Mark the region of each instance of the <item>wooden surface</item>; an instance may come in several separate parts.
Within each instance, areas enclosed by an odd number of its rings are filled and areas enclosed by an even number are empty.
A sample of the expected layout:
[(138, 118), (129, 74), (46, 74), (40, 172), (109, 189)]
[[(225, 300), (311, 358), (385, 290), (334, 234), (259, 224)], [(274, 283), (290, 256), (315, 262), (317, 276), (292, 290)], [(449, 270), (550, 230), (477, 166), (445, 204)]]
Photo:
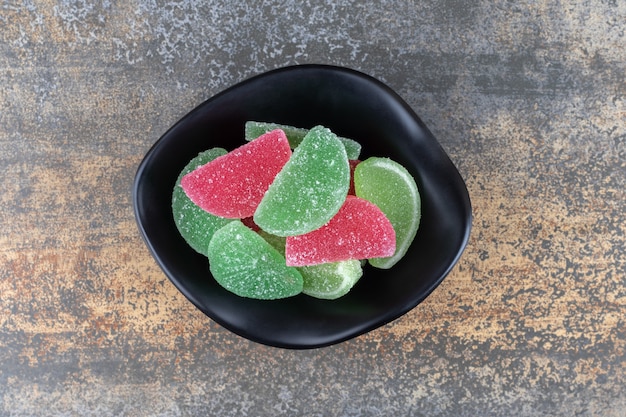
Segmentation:
[[(10, 1), (0, 4), (0, 302), (0, 416), (278, 416), (626, 416), (626, 161), (626, 4), (622, 1), (465, 1), (455, 0), (356, 2), (280, 2), (102, 1)], [(425, 302), (393, 323), (354, 340), (319, 350), (291, 351), (265, 347), (237, 337), (202, 315), (172, 286), (150, 256), (135, 225), (131, 200), (132, 177), (144, 154), (166, 129), (199, 103), (235, 83), (269, 69), (297, 63), (327, 63), (352, 67), (384, 80), (410, 104), (437, 137), (465, 178), (473, 204), (474, 226), (467, 249), (453, 271)]]

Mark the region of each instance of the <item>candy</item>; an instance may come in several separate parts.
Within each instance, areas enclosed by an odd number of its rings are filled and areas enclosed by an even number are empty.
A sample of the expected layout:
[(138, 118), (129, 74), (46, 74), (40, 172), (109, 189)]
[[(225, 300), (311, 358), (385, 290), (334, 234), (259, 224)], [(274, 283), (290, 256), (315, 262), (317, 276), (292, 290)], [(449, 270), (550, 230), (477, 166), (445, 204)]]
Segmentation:
[(249, 142), (230, 152), (220, 148), (214, 148), (198, 155), (180, 173), (172, 194), (172, 210), (176, 227), (192, 248), (208, 257), (210, 271), (219, 285), (239, 296), (267, 300), (289, 297), (302, 293), (321, 299), (336, 299), (348, 293), (361, 278), (366, 260), (377, 268), (389, 268), (405, 255), (416, 234), (420, 219), (421, 201), (415, 181), (404, 167), (387, 158), (371, 158), (359, 161), (360, 145), (356, 142), (338, 137), (325, 127), (317, 126), (310, 130), (262, 122), (247, 122), (246, 137)]
[(280, 130), (275, 130), (261, 136), (255, 140), (247, 143), (225, 155), (219, 157), (183, 177), (181, 183), (184, 191), (194, 203), (211, 214), (222, 217), (239, 219), (252, 216), (265, 193), (277, 174), (289, 159), (292, 153), (284, 132)]
[(337, 299), (348, 293), (358, 281), (363, 274), (361, 263), (359, 260), (347, 260), (331, 263), (327, 263), (309, 266), (305, 266), (297, 268), (303, 278), (303, 293), (316, 298), (327, 299)]
[(404, 167), (391, 159), (385, 158), (372, 157), (358, 164), (354, 172), (354, 181), (356, 195), (377, 205), (390, 221), (396, 233), (396, 250), (393, 256), (381, 259), (368, 259), (369, 263), (373, 266), (385, 269), (391, 268), (404, 256), (415, 237), (420, 223), (421, 201), (417, 186), (414, 179)]
[(355, 196), (347, 196), (346, 200), (336, 215), (326, 224), (318, 229), (306, 234), (295, 236), (288, 236), (286, 240), (285, 255), (287, 266), (300, 266), (313, 265), (355, 259), (365, 259), (391, 256), (395, 251), (395, 232), (390, 222), (383, 213), (375, 204)]
[[(316, 298), (327, 299), (336, 299), (348, 293), (351, 289), (361, 277), (363, 273), (362, 266), (362, 262), (358, 260), (348, 260), (331, 263), (327, 263), (316, 265), (297, 267), (303, 279), (303, 293)], [(285, 252), (285, 248), (286, 238), (272, 235), (262, 230), (258, 230), (259, 235), (262, 237), (280, 253), (284, 256)]]
[(345, 200), (350, 182), (350, 168), (344, 147), (334, 134), (326, 128), (319, 126), (310, 130), (299, 146), (294, 151), (292, 156), (275, 178), (254, 213), (254, 221), (263, 230), (279, 236), (287, 236), (307, 233), (320, 227), (329, 221), (337, 212)]
[(280, 129), (284, 131), (292, 149), (296, 148), (307, 134), (308, 130), (287, 125), (264, 122), (249, 121), (245, 123), (244, 130), (244, 135), (246, 140), (249, 141), (253, 140), (266, 133), (273, 130)]
[[(299, 128), (288, 125), (264, 122), (248, 121), (245, 125), (245, 138), (249, 141), (254, 139), (265, 133), (276, 129), (280, 129), (284, 131), (288, 139), (292, 149), (295, 149), (301, 142), (309, 131), (308, 129)], [(361, 145), (357, 142), (351, 139), (340, 137), (338, 137), (345, 147), (347, 155), (349, 159), (358, 159), (361, 151)]]
[(207, 249), (214, 232), (230, 222), (231, 220), (212, 215), (194, 204), (185, 193), (180, 184), (181, 180), (183, 176), (220, 156), (224, 155), (228, 152), (221, 148), (213, 148), (199, 154), (186, 165), (179, 175), (172, 193), (172, 211), (175, 224), (184, 240), (196, 251), (206, 256)]
[(282, 255), (285, 256), (285, 248), (286, 238), (284, 237), (278, 236), (268, 233), (261, 229), (255, 231)]
[(283, 256), (260, 236), (240, 221), (234, 220), (214, 233), (208, 247), (208, 254), (210, 271), (217, 282), (226, 289), (242, 297), (269, 300), (289, 297), (299, 294), (303, 288), (303, 280), (301, 274), (294, 268), (288, 267)]

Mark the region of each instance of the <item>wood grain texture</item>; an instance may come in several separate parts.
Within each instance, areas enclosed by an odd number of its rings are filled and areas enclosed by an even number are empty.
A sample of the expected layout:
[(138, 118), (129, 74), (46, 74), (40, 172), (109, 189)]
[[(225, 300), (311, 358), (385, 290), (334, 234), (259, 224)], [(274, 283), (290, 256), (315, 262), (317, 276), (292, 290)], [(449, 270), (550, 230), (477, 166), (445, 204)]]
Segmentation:
[[(617, 1), (531, 2), (432, 0), (417, 2), (386, 0), (371, 4), (351, 1), (234, 3), (177, 1), (94, 2), (34, 0), (0, 5), (0, 283), (0, 415), (124, 416), (274, 416), (279, 415), (338, 416), (622, 416), (626, 415), (626, 82), (626, 4)], [(474, 226), (467, 250), (454, 270), (425, 302), (397, 321), (356, 339), (329, 348), (295, 352), (265, 347), (234, 336), (202, 315), (177, 292), (151, 258), (140, 237), (132, 215), (131, 190), (135, 169), (148, 149), (168, 127), (203, 100), (245, 78), (284, 65), (315, 62), (349, 66), (380, 78), (397, 91), (424, 120), (465, 177), (473, 204)]]

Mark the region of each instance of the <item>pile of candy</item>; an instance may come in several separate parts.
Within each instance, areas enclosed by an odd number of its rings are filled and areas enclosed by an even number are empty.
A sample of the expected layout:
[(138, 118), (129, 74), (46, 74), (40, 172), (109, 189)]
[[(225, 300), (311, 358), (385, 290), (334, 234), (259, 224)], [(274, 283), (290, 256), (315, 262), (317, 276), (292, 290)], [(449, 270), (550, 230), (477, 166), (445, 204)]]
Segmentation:
[(391, 268), (403, 257), (415, 237), (420, 222), (420, 197), (415, 181), (405, 168), (388, 158), (372, 157), (360, 162), (361, 145), (353, 140), (339, 137), (325, 127), (317, 126), (309, 130), (263, 122), (247, 122), (245, 128), (245, 144), (229, 152), (220, 148), (211, 148), (192, 159), (179, 175), (172, 197), (172, 206), (175, 224), (186, 242), (198, 252), (208, 257), (210, 271), (220, 285), (239, 296), (266, 300), (283, 298), (302, 293), (318, 298), (335, 299), (346, 294), (362, 276), (365, 261), (378, 268)]

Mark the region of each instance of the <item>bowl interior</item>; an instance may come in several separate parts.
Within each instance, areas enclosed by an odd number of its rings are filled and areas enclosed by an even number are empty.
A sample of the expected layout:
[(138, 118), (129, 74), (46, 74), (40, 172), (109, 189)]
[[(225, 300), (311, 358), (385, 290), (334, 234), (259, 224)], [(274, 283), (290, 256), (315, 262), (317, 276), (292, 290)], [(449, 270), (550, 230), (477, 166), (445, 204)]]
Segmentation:
[[(443, 280), (459, 257), (467, 242), (471, 226), (471, 207), (466, 187), (458, 172), (436, 140), (408, 105), (384, 84), (360, 72), (343, 68), (318, 65), (303, 65), (274, 70), (239, 83), (201, 104), (178, 122), (157, 141), (138, 168), (133, 191), (136, 218), (141, 232), (153, 256), (174, 285), (205, 314), (224, 327), (248, 339), (271, 346), (287, 348), (310, 348), (331, 345), (359, 335), (392, 321), (416, 306)], [(406, 256), (390, 270), (380, 270), (366, 265), (363, 277), (347, 295), (337, 300), (321, 300), (302, 295), (283, 300), (265, 301), (241, 298), (223, 289), (210, 275), (207, 259), (190, 248), (180, 236), (172, 219), (171, 194), (176, 178), (188, 161), (202, 151), (217, 146), (232, 150), (244, 143), (244, 123), (249, 120), (266, 121), (303, 127), (326, 126), (339, 135), (357, 140), (363, 147), (361, 160), (371, 156), (387, 156), (404, 165), (416, 179), (422, 198), (422, 216), (420, 229)]]

